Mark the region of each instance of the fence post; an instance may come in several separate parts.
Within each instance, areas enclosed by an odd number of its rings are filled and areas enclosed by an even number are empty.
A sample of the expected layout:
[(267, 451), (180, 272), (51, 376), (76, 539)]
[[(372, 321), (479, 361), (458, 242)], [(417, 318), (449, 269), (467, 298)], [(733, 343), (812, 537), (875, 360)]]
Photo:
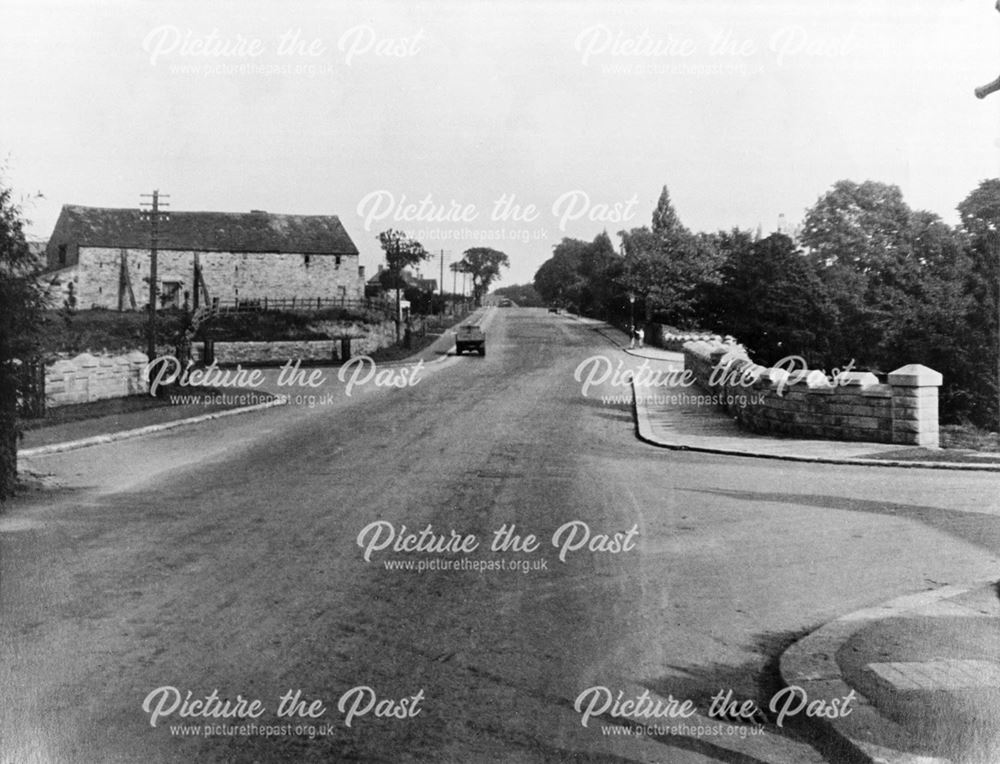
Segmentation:
[(892, 389), (892, 442), (898, 444), (913, 445), (935, 448), (939, 447), (938, 390), (943, 381), (942, 374), (920, 364), (911, 364), (890, 372), (888, 382)]

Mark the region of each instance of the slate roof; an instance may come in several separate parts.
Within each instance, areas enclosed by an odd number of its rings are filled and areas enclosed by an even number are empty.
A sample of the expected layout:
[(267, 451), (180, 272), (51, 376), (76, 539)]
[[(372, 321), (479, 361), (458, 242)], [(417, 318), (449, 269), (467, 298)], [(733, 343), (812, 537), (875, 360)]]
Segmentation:
[[(167, 222), (161, 223), (159, 245), (161, 249), (269, 253), (357, 255), (358, 251), (337, 216), (275, 214), (257, 211), (245, 213), (171, 211)], [(64, 204), (56, 229), (62, 241), (72, 241), (79, 245), (148, 249), (150, 241), (150, 226), (137, 209), (100, 208)]]
[[(417, 287), (424, 291), (437, 291), (437, 280), (423, 278), (416, 276), (408, 269), (404, 268), (400, 273), (403, 282), (409, 287)], [(370, 286), (381, 286), (381, 278), (385, 270), (380, 270), (365, 282)]]

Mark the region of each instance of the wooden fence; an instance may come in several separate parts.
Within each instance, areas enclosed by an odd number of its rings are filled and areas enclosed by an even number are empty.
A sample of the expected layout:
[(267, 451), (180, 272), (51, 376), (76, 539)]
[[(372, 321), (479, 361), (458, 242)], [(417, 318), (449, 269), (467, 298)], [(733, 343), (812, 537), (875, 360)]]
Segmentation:
[(208, 311), (213, 314), (223, 314), (260, 311), (310, 312), (338, 308), (356, 310), (371, 310), (386, 314), (392, 314), (392, 306), (388, 306), (383, 302), (369, 299), (339, 298), (272, 298), (264, 297), (244, 300), (223, 300), (214, 298)]

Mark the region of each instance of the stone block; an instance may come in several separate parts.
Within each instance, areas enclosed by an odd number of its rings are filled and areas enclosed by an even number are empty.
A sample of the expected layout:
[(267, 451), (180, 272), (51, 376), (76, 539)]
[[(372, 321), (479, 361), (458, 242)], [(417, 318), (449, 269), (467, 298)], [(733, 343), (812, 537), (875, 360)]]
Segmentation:
[(869, 387), (880, 384), (878, 378), (875, 374), (868, 372), (843, 372), (836, 375), (835, 385), (839, 388), (846, 389), (854, 387)]
[(63, 359), (56, 361), (52, 364), (46, 367), (46, 372), (54, 374), (63, 374), (75, 370), (77, 366), (68, 360)]
[(939, 428), (936, 420), (932, 421), (919, 419), (905, 420), (894, 419), (892, 425), (893, 432), (905, 432), (909, 433), (926, 432), (937, 432)]
[(899, 431), (894, 429), (892, 433), (892, 438), (891, 442), (900, 445), (910, 445), (931, 448), (935, 448), (939, 447), (939, 433), (936, 428), (932, 431), (918, 432)]
[(843, 429), (839, 437), (845, 440), (884, 443), (888, 443), (892, 442), (891, 432), (884, 429), (858, 429), (849, 427)]
[(878, 429), (879, 425), (879, 420), (873, 417), (859, 416), (849, 416), (844, 418), (842, 424), (848, 427), (865, 430), (869, 430)]
[(924, 404), (933, 402), (938, 400), (938, 388), (934, 387), (917, 388), (905, 387), (895, 389), (892, 396), (894, 404), (912, 407), (917, 407)]
[(940, 373), (920, 364), (911, 364), (902, 367), (890, 373), (888, 377), (889, 384), (893, 387), (939, 387), (944, 380)]
[(830, 381), (824, 373), (818, 370), (811, 370), (805, 376), (805, 383), (810, 390), (817, 389), (832, 388)]
[(827, 382), (826, 384), (818, 383), (814, 386), (809, 387), (807, 392), (809, 397), (816, 396), (834, 396), (836, 393), (836, 389)]
[(880, 384), (871, 387), (863, 388), (859, 393), (862, 397), (871, 398), (890, 397), (893, 393), (893, 388), (887, 384)]

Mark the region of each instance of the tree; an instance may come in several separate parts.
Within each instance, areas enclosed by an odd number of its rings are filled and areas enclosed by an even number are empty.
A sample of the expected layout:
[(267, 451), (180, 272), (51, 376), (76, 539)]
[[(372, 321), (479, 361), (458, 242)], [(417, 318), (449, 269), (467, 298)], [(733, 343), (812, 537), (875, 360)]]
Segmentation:
[(459, 264), (460, 271), (471, 274), (475, 304), (480, 305), (482, 296), (489, 290), (490, 284), (499, 276), (501, 267), (509, 267), (509, 257), (504, 253), (490, 248), (478, 247), (466, 250)]
[(29, 360), (36, 350), (34, 340), (44, 306), (44, 294), (37, 277), (38, 268), (30, 252), (24, 236), (24, 223), (20, 206), (14, 201), (12, 189), (0, 185), (0, 502), (12, 496), (17, 480), (18, 400), (22, 392), (21, 362)]
[(985, 180), (958, 205), (963, 230), (967, 237), (971, 264), (969, 276), (969, 292), (972, 301), (965, 340), (976, 346), (969, 359), (974, 366), (974, 372), (981, 381), (974, 401), (970, 401), (972, 412), (971, 419), (980, 424), (989, 424), (995, 427), (1000, 416), (1000, 349), (1000, 281), (1000, 178)]
[(688, 234), (689, 232), (681, 223), (672, 204), (667, 186), (664, 185), (652, 216), (652, 233), (661, 238)]
[(553, 249), (553, 257), (541, 266), (535, 275), (534, 284), (540, 296), (551, 304), (563, 307), (571, 307), (581, 313), (609, 318), (621, 312), (625, 291), (621, 283), (623, 259), (614, 249), (607, 231), (600, 233), (592, 242), (564, 237)]
[(749, 233), (734, 231), (732, 235), (723, 234), (729, 247), (726, 259), (720, 269), (720, 283), (707, 288), (700, 304), (703, 318), (715, 331), (736, 336), (750, 351), (754, 360), (765, 365), (774, 363), (789, 355), (800, 355), (813, 362), (822, 356), (826, 320), (823, 308), (822, 286), (810, 264), (787, 235), (777, 233), (755, 242)]
[(911, 212), (897, 186), (871, 181), (860, 183), (841, 179), (807, 211), (801, 238), (811, 260), (823, 283), (831, 318), (827, 362), (837, 366), (853, 359), (862, 367), (877, 369), (884, 364), (878, 350), (886, 344), (886, 334), (901, 310), (908, 310), (909, 299), (900, 285), (908, 279), (904, 274), (918, 262), (913, 258)]
[(532, 284), (515, 284), (494, 290), (494, 294), (511, 300), (520, 307), (545, 307), (545, 301)]
[(400, 341), (402, 337), (401, 324), (401, 292), (405, 285), (402, 278), (402, 272), (405, 268), (414, 266), (427, 259), (431, 256), (420, 243), (407, 237), (405, 233), (393, 229), (389, 229), (378, 234), (378, 239), (383, 249), (396, 293), (395, 323), (396, 327), (396, 342)]
[(579, 272), (583, 282), (580, 295), (580, 312), (608, 319), (613, 318), (615, 314), (621, 314), (625, 300), (625, 290), (621, 283), (623, 272), (623, 259), (615, 250), (607, 231), (603, 231), (590, 243), (581, 248)]
[(671, 203), (668, 188), (664, 186), (652, 216), (651, 227), (636, 228), (620, 232), (625, 255), (620, 282), (623, 287), (637, 296), (639, 306), (647, 320), (656, 319), (681, 326), (695, 322), (698, 290), (705, 281), (711, 279), (721, 260), (710, 238), (693, 235), (680, 221)]
[(942, 421), (968, 421), (982, 425), (996, 423), (998, 389), (997, 302), (1000, 214), (1000, 179), (985, 181), (959, 205), (963, 230), (956, 231), (931, 212), (910, 210), (897, 187), (870, 181), (860, 184), (841, 180), (808, 211), (802, 236), (827, 297), (828, 332), (827, 367), (854, 359), (859, 367), (885, 372), (907, 363), (923, 363), (941, 372), (945, 380), (939, 395)]
[(801, 237), (803, 243), (817, 260), (827, 265), (844, 265), (863, 273), (879, 268), (906, 243), (911, 212), (897, 186), (871, 181), (859, 184), (849, 180), (841, 180), (834, 184), (832, 189), (821, 197), (807, 212)]
[(535, 274), (533, 282), (536, 289), (546, 302), (561, 307), (578, 306), (584, 287), (583, 277), (580, 272), (582, 263), (582, 255), (586, 242), (564, 237), (561, 242), (553, 247), (553, 256), (542, 265)]
[(710, 239), (685, 232), (660, 237), (645, 227), (621, 233), (625, 254), (620, 282), (624, 288), (635, 294), (647, 321), (655, 319), (680, 326), (686, 326), (696, 321), (696, 309), (699, 291), (704, 283), (711, 280), (721, 260)]

